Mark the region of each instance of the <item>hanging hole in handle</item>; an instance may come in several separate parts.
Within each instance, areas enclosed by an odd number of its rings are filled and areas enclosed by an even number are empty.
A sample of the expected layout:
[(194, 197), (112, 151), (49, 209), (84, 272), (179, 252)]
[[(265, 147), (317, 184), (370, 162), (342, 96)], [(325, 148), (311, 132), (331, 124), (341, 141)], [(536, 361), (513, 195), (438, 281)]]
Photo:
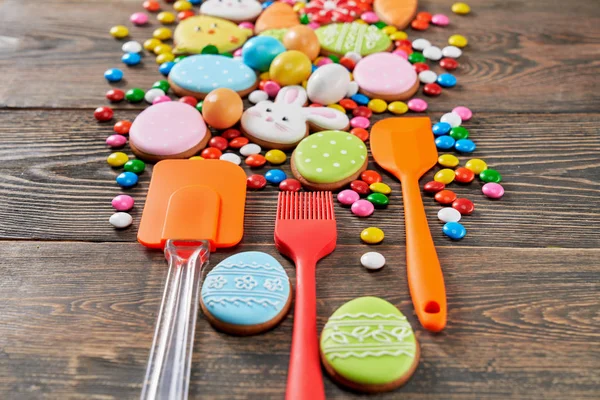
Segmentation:
[(436, 314), (440, 312), (440, 307), (438, 303), (434, 301), (431, 301), (427, 303), (424, 309), (425, 312), (429, 314)]

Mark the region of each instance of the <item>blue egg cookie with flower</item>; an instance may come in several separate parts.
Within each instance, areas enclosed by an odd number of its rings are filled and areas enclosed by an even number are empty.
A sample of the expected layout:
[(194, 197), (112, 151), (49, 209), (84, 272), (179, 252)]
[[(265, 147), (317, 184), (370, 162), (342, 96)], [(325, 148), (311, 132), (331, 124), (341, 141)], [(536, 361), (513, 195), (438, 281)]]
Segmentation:
[(287, 314), (290, 308), (292, 296), (291, 284), (285, 271), (279, 262), (272, 256), (262, 252), (251, 251), (236, 254), (224, 260), (208, 273), (202, 286), (201, 297), (201, 307), (205, 316), (213, 326), (222, 331), (237, 335), (250, 335), (259, 333), (270, 329), (279, 323)]

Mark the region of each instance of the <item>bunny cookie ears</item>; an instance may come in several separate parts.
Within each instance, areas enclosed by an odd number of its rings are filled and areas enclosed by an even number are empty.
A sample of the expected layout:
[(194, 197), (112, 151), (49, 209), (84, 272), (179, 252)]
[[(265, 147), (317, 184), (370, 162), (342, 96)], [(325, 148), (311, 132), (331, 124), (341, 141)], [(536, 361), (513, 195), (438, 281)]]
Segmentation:
[(274, 102), (268, 101), (262, 101), (244, 112), (241, 119), (241, 127), (244, 134), (250, 139), (265, 148), (286, 150), (294, 148), (302, 139), (308, 135), (309, 129), (313, 131), (328, 130), (346, 130), (350, 124), (347, 115), (335, 109), (324, 107), (304, 107), (307, 101), (306, 91), (300, 86), (286, 86), (279, 91)]

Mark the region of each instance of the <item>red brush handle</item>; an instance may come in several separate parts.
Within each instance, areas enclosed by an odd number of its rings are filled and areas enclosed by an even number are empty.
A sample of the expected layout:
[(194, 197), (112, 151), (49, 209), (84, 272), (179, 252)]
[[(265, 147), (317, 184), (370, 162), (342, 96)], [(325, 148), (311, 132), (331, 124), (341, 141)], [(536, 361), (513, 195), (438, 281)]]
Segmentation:
[(292, 344), (286, 393), (286, 400), (321, 400), (325, 399), (320, 360), (316, 318), (316, 282), (315, 278), (316, 260), (302, 259), (296, 259), (296, 265), (297, 277)]

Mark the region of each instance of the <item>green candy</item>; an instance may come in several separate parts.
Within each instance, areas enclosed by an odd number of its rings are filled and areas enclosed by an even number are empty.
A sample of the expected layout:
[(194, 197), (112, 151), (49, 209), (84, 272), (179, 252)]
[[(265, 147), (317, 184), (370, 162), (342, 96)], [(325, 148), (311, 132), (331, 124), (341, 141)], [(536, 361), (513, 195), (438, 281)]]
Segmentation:
[(170, 87), (170, 85), (168, 81), (164, 80), (159, 80), (152, 85), (152, 88), (157, 88), (162, 90), (166, 93), (169, 91)]
[(173, 61), (176, 63), (180, 62), (181, 61), (187, 57), (188, 56), (183, 55), (179, 55), (181, 56), (176, 57)]
[(307, 14), (303, 14), (300, 18), (300, 22), (301, 24), (305, 24), (305, 25), (309, 23), (310, 22)]
[(382, 29), (386, 27), (387, 25), (386, 23), (382, 21), (379, 21), (374, 24), (372, 24), (378, 28), (378, 29)]
[(389, 203), (389, 198), (385, 195), (381, 193), (372, 193), (367, 196), (367, 200), (372, 203), (375, 207), (379, 208), (383, 208), (386, 207)]
[(423, 55), (422, 53), (416, 52), (412, 52), (408, 57), (408, 61), (413, 64), (416, 63), (422, 63), (426, 61), (426, 59)]
[(136, 103), (140, 102), (144, 99), (145, 93), (142, 89), (138, 88), (132, 88), (127, 91), (125, 95), (126, 100), (132, 103)]
[(487, 182), (492, 182), (497, 183), (501, 182), (502, 178), (500, 174), (497, 170), (491, 169), (487, 169), (483, 171), (482, 171), (479, 176), (482, 181)]
[(199, 112), (202, 112), (203, 101), (199, 101), (196, 105), (195, 109), (196, 108)]
[(331, 54), (327, 57), (330, 59), (335, 63), (339, 63), (340, 59), (335, 55)]
[(469, 138), (469, 132), (466, 128), (462, 127), (453, 127), (450, 132), (450, 136), (456, 140), (465, 139)]
[(218, 48), (214, 45), (207, 45), (202, 49), (201, 54), (209, 54), (218, 55), (219, 53)]
[(224, 52), (226, 53), (222, 53), (221, 55), (229, 58), (233, 58), (233, 54), (229, 52)]
[(136, 159), (132, 159), (134, 160), (130, 160), (124, 164), (124, 170), (127, 172), (132, 172), (139, 175), (141, 173), (145, 170), (145, 164), (143, 161)]

